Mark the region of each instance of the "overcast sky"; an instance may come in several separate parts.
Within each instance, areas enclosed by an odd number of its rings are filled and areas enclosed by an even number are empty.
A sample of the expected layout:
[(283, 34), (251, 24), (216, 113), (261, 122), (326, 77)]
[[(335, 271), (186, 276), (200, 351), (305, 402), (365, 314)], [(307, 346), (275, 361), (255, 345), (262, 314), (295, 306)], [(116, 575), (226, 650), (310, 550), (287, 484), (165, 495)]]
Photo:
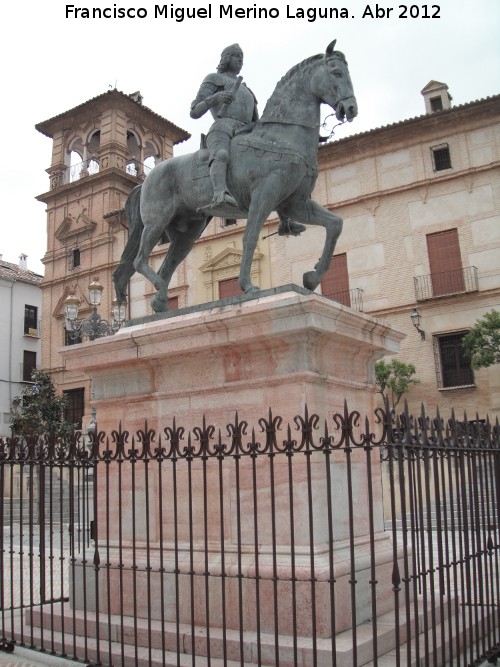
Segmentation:
[[(2, 60), (2, 147), (1, 174), (3, 225), (0, 248), (4, 260), (17, 262), (20, 253), (28, 254), (28, 268), (43, 274), (42, 258), (46, 247), (46, 217), (44, 205), (34, 198), (49, 189), (49, 179), (45, 169), (50, 166), (51, 140), (36, 132), (35, 124), (59, 114), (115, 87), (128, 94), (140, 89), (146, 106), (194, 135), (175, 152), (197, 150), (200, 132), (208, 130), (208, 120), (191, 121), (188, 110), (203, 77), (217, 66), (222, 48), (237, 41), (244, 50), (243, 77), (258, 99), (261, 112), (277, 81), (289, 68), (309, 56), (323, 51), (332, 38), (347, 57), (360, 113), (353, 123), (336, 128), (338, 138), (423, 114), (424, 105), (420, 90), (432, 79), (447, 83), (455, 106), (500, 93), (500, 0), (435, 0), (437, 4), (408, 4), (407, 15), (419, 13), (419, 18), (400, 18), (403, 8), (397, 1), (378, 2), (379, 8), (392, 9), (388, 17), (370, 18), (367, 6), (375, 13), (377, 4), (361, 0), (304, 0), (287, 4), (281, 0), (267, 0), (254, 3), (241, 0), (231, 8), (278, 9), (279, 18), (219, 18), (220, 8), (232, 4), (219, 0), (181, 0), (167, 5), (168, 10), (212, 8), (212, 18), (185, 19), (182, 23), (172, 18), (155, 17), (155, 3), (151, 0), (73, 0), (78, 8), (109, 7), (146, 10), (147, 18), (111, 18), (91, 19), (66, 17), (66, 1), (11, 0), (2, 7), (3, 36), (0, 45)], [(350, 18), (308, 20), (299, 17), (300, 9), (347, 8)]]

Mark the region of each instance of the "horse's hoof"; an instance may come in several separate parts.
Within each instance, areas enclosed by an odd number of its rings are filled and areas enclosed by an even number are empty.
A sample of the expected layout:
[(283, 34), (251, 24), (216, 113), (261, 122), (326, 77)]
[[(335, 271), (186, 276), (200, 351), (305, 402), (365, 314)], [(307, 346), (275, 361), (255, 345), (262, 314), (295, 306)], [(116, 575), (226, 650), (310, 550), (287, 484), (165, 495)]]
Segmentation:
[(313, 292), (317, 287), (319, 285), (320, 281), (319, 277), (316, 271), (311, 271), (303, 274), (303, 286)]
[(162, 313), (168, 311), (168, 304), (167, 299), (163, 296), (157, 293), (152, 297), (151, 304), (153, 309), (155, 313)]
[(257, 295), (260, 291), (261, 290), (257, 287), (253, 285), (249, 285), (249, 286), (243, 289), (245, 295), (249, 295), (249, 296), (253, 295)]
[(241, 291), (246, 295), (251, 295), (256, 294), (260, 292), (260, 289), (251, 283), (250, 280), (243, 279), (238, 281)]

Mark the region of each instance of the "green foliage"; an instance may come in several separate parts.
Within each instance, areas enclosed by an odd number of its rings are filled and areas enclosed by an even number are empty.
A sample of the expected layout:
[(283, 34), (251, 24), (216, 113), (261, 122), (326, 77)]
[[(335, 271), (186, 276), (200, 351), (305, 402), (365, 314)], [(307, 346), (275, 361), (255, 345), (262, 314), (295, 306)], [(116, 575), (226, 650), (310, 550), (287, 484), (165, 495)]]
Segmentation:
[(387, 399), (393, 408), (398, 404), (402, 396), (409, 391), (410, 385), (416, 385), (420, 383), (418, 379), (413, 377), (416, 372), (414, 364), (407, 364), (396, 359), (392, 359), (390, 364), (383, 360), (375, 363), (375, 377), (378, 390), (384, 399)]
[(73, 430), (72, 425), (65, 421), (64, 414), (66, 403), (66, 396), (57, 396), (52, 379), (48, 372), (34, 369), (31, 376), (32, 384), (23, 389), (21, 395), (14, 398), (11, 405), (11, 415), (10, 426), (14, 435), (25, 437), (49, 433), (53, 433), (60, 437), (66, 436)]
[(500, 363), (500, 312), (494, 309), (485, 314), (470, 330), (462, 339), (465, 351), (469, 356), (471, 360), (471, 364), (474, 369), (486, 368), (492, 365)]

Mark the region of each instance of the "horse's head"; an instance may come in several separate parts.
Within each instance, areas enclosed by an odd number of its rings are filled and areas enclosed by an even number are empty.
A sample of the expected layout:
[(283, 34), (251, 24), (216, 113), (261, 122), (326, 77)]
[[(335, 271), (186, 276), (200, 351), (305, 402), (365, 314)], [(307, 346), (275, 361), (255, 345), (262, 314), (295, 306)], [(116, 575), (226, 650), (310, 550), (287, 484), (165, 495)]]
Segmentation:
[(311, 90), (324, 102), (334, 109), (337, 119), (342, 122), (346, 119), (349, 123), (355, 118), (358, 112), (356, 99), (354, 95), (353, 87), (345, 58), (341, 52), (334, 50), (336, 39), (327, 47), (321, 67), (317, 68), (311, 79)]

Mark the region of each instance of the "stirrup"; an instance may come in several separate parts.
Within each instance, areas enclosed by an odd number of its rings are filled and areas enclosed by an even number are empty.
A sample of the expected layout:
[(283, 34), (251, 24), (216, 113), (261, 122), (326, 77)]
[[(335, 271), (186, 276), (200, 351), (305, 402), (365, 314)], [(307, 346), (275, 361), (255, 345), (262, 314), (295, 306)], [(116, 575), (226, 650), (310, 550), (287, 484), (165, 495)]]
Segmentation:
[(220, 205), (224, 204), (238, 208), (239, 206), (237, 202), (227, 189), (222, 192), (214, 194), (214, 196), (209, 206), (215, 208)]
[(300, 223), (290, 220), (280, 221), (278, 228), (278, 235), (283, 236), (291, 235), (294, 236), (299, 236), (302, 232), (306, 231), (306, 226)]

